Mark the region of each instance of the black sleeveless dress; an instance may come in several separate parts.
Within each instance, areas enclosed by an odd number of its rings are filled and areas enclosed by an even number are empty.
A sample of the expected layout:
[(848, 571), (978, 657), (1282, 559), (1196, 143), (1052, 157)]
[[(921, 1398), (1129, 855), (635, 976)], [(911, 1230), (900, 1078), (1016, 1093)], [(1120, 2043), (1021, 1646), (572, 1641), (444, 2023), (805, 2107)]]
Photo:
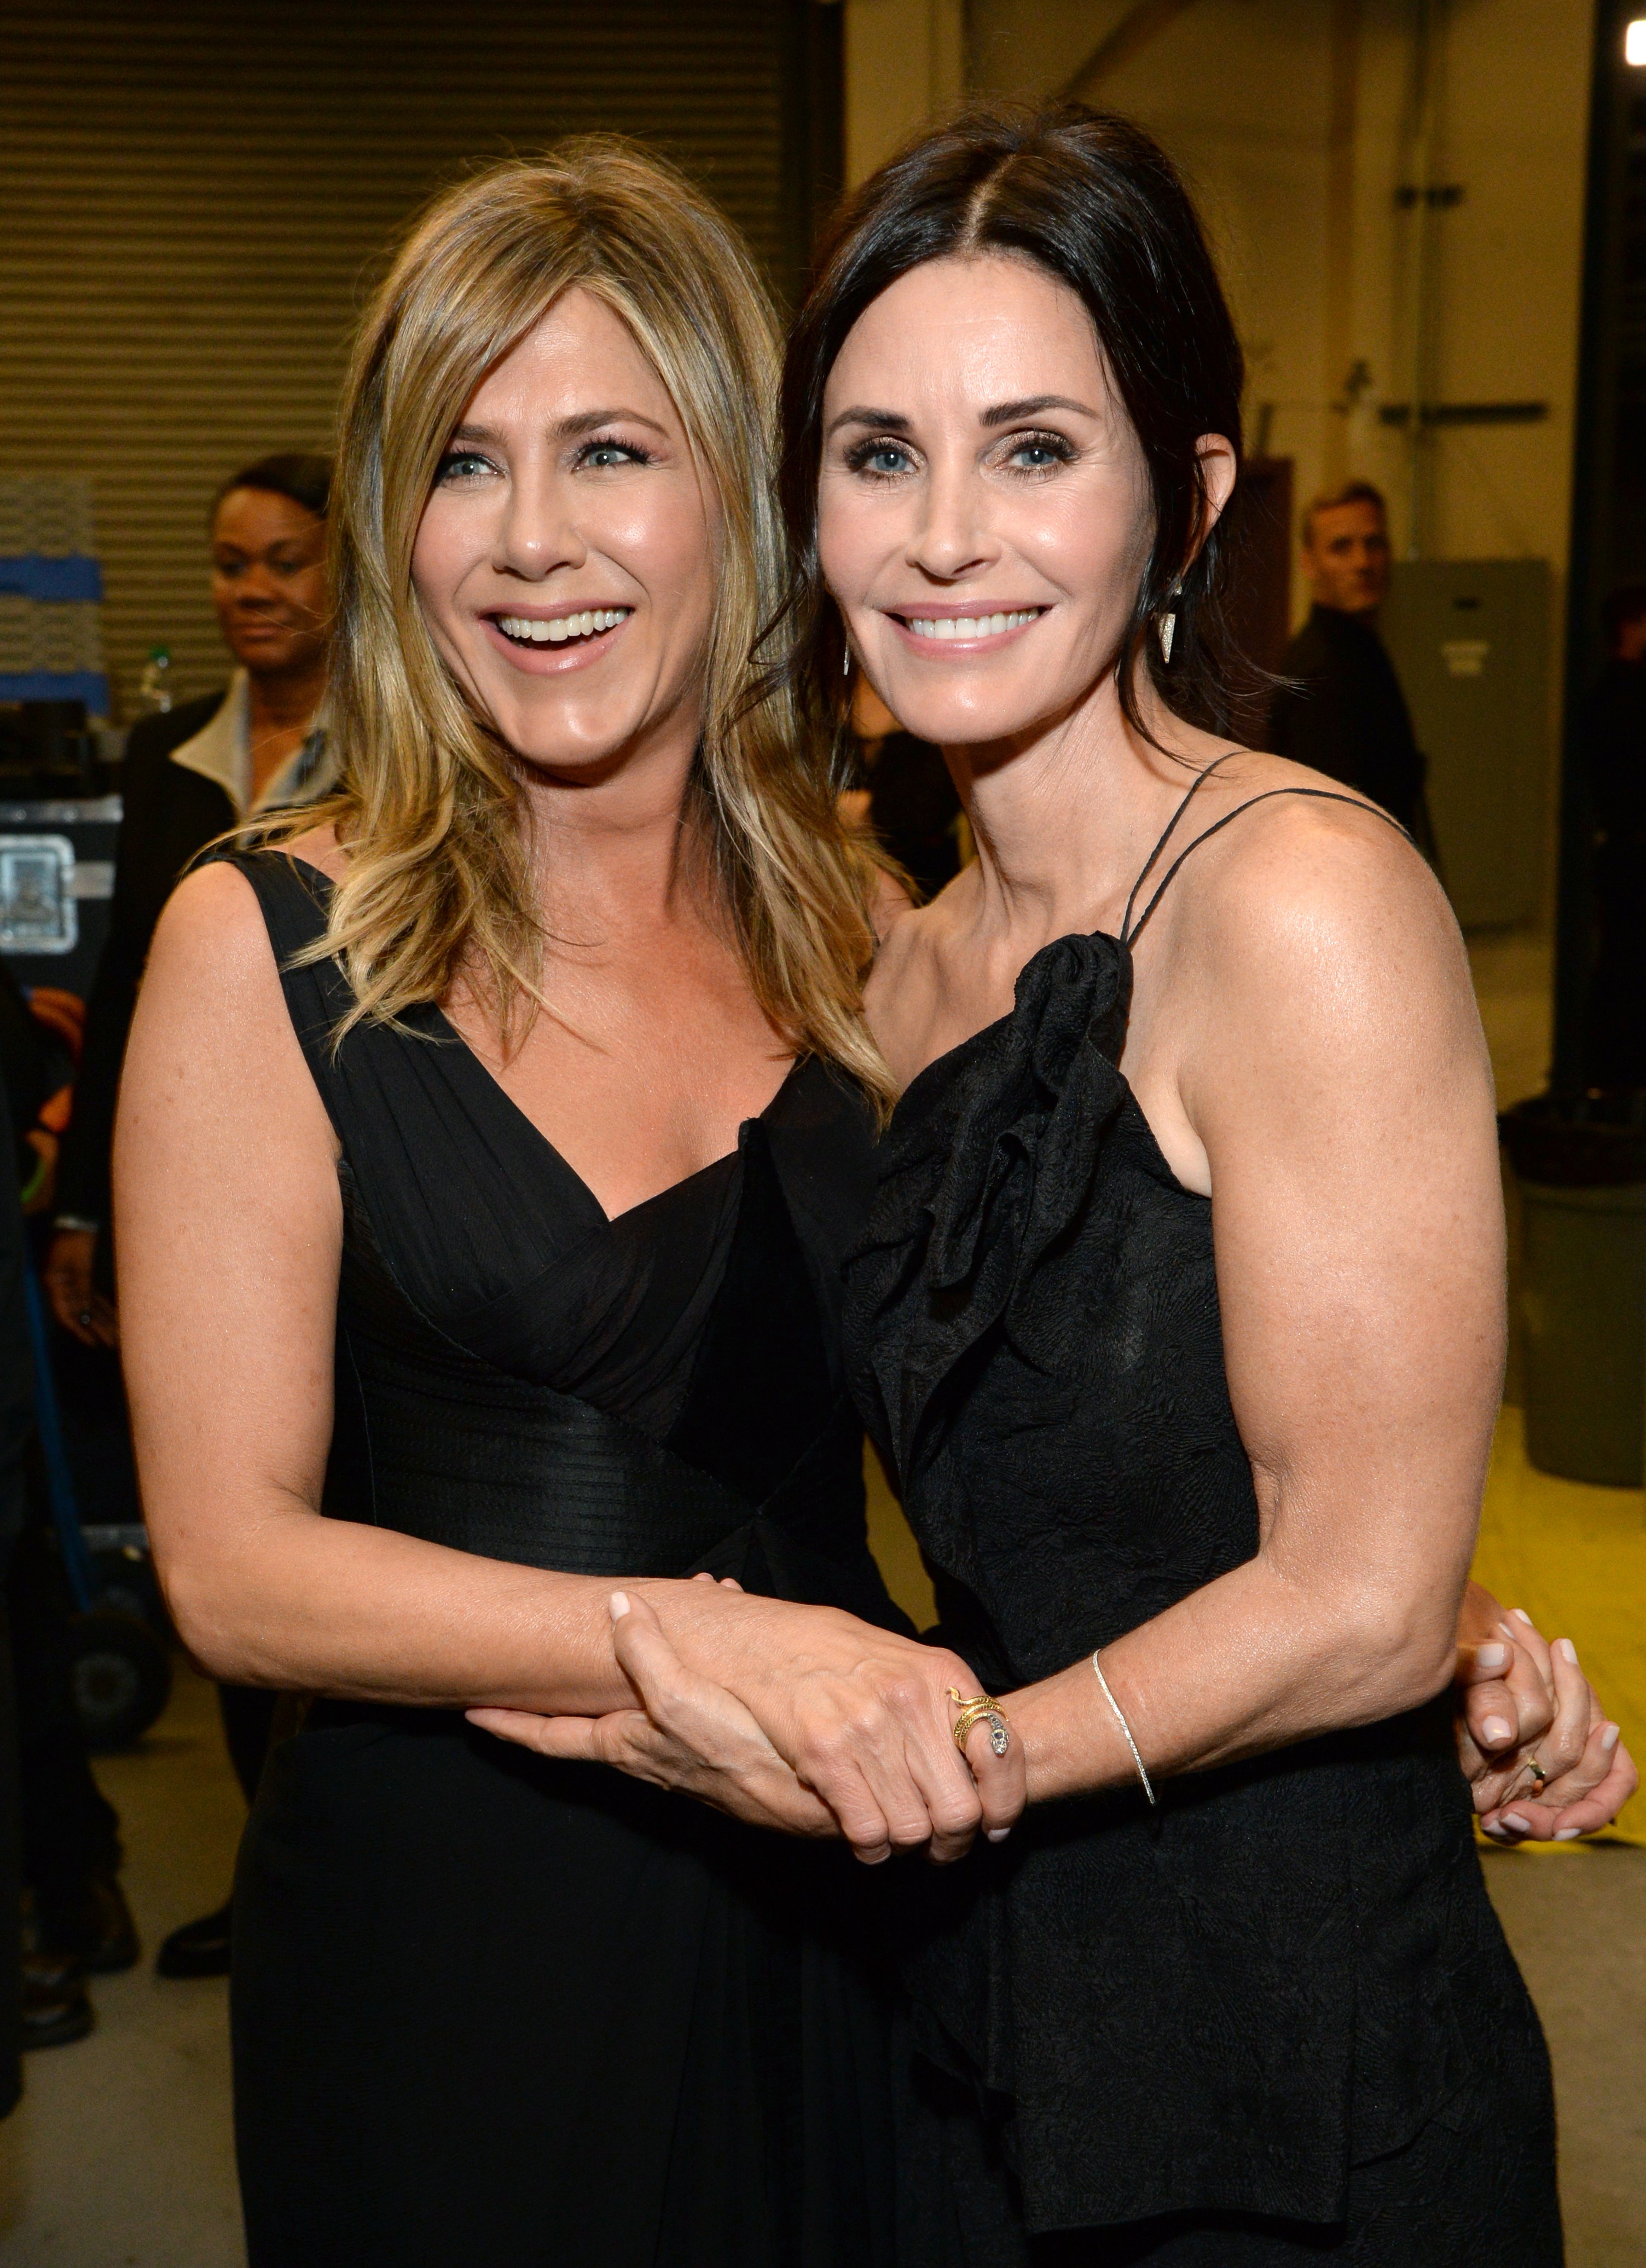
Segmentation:
[[(320, 1703), (272, 1756), (243, 1845), (235, 1892), (233, 2025), (238, 2146), (253, 2268), (890, 2268), (893, 2219), (886, 1995), (876, 1971), (878, 1884), (840, 1848), (789, 1843), (599, 1768), (551, 1763), (474, 1731), (454, 1712)], [(731, 1156), (613, 1221), (436, 1011), (408, 1017), (417, 1036), (357, 1028), (334, 1058), (328, 1036), (349, 997), (336, 966), (285, 967), (323, 929), (327, 884), (316, 870), (268, 852), (236, 858), (261, 899), (299, 1040), (341, 1143), (345, 1227), (337, 1331), (337, 1418), (325, 1510), (508, 1561), (606, 1575), (734, 1573), (747, 1586), (897, 1624), (865, 1546), (859, 1426), (844, 1394), (838, 1354), (839, 1268), (871, 1186), (871, 1131), (862, 1103), (814, 1060), (798, 1066)]]
[[(1559, 2261), (1553, 2114), (1542, 2035), (1484, 1891), (1445, 1697), (1395, 1720), (1158, 1786), (1157, 1814), (1134, 1788), (1029, 1812), (1008, 1841), (930, 1881), (905, 1969), (915, 2007), (916, 2108), (905, 2156), (918, 2223), (902, 2268), (1146, 2260), (1214, 2268), (1323, 2258), (1385, 2268)], [(869, 1228), (848, 1266), (847, 1346), (861, 1403), (934, 1577), (944, 1638), (996, 1693), (1060, 1671), (1256, 1554), (1259, 1512), (1224, 1375), (1209, 1203), (1177, 1182), (1120, 1070), (1132, 983), (1130, 909), (1121, 935), (1069, 936), (1037, 953), (1018, 978), (1014, 1011), (926, 1069), (907, 1091), (882, 1149)]]

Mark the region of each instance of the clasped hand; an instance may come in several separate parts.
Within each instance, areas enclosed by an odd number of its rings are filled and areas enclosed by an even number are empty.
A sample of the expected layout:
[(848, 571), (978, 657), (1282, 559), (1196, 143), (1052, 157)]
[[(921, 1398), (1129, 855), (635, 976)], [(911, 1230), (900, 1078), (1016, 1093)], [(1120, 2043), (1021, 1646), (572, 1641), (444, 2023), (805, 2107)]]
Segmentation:
[(885, 1632), (839, 1611), (747, 1595), (735, 1584), (701, 1577), (689, 1586), (636, 1586), (612, 1599), (614, 1648), (636, 1705), (599, 1718), (547, 1717), (512, 1709), (475, 1708), (467, 1712), (475, 1725), (549, 1756), (606, 1764), (653, 1784), (689, 1793), (743, 1821), (803, 1836), (843, 1837), (866, 1864), (922, 1846), (940, 1864), (964, 1856), (980, 1830), (996, 1839), (1008, 1831), (1025, 1800), (1022, 1743), (1012, 1738), (1003, 1756), (994, 1754), (986, 1725), (974, 1727), (963, 1756), (952, 1739), (952, 1685), (968, 1698), (979, 1690), (974, 1675), (954, 1653)]
[[(977, 1680), (957, 1655), (876, 1629), (837, 1610), (750, 1596), (704, 1575), (690, 1584), (640, 1584), (612, 1599), (614, 1648), (635, 1705), (594, 1719), (486, 1706), (467, 1712), (476, 1726), (548, 1756), (605, 1764), (660, 1786), (688, 1793), (743, 1821), (804, 1837), (843, 1837), (867, 1864), (922, 1845), (940, 1863), (964, 1856), (981, 1829), (995, 1840), (1007, 1833), (1025, 1803), (1025, 1754), (1015, 1732), (1003, 1758), (994, 1755), (985, 1726), (974, 1727), (963, 1758), (953, 1742), (951, 1686), (970, 1697)], [(1637, 1770), (1565, 1640), (1552, 1648), (1522, 1612), (1505, 1617), (1487, 1594), (1473, 1593), (1472, 1634), (1459, 1648), (1457, 1733), (1460, 1760), (1484, 1830), (1501, 1842), (1574, 1837), (1607, 1826), (1638, 1786)]]
[[(1459, 1756), (1482, 1828), (1495, 1839), (1510, 1845), (1525, 1840), (1574, 1839), (1607, 1826), (1637, 1787), (1639, 1772), (1580, 1666), (1569, 1639), (1548, 1644), (1521, 1609), (1503, 1617), (1488, 1594), (1474, 1593), (1493, 1616), (1482, 1625), (1480, 1643), (1460, 1643), (1458, 1667)], [(1540, 1786), (1532, 1769), (1533, 1759), (1546, 1776)]]

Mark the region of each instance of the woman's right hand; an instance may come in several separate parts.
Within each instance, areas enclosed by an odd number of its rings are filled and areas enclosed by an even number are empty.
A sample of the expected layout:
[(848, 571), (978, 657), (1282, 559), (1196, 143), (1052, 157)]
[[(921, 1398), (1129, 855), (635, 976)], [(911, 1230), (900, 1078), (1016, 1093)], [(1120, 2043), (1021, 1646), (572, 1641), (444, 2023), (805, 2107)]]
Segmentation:
[(738, 1698), (801, 1784), (828, 1808), (858, 1858), (875, 1864), (896, 1851), (923, 1848), (940, 1864), (961, 1858), (981, 1828), (996, 1840), (1010, 1830), (1027, 1798), (1023, 1742), (1010, 1736), (1004, 1756), (994, 1755), (986, 1727), (974, 1727), (963, 1756), (952, 1736), (959, 1709), (950, 1690), (969, 1700), (979, 1692), (975, 1675), (958, 1654), (872, 1626), (841, 1610), (728, 1592), (724, 1587), (694, 1582), (643, 1587), (681, 1661)]

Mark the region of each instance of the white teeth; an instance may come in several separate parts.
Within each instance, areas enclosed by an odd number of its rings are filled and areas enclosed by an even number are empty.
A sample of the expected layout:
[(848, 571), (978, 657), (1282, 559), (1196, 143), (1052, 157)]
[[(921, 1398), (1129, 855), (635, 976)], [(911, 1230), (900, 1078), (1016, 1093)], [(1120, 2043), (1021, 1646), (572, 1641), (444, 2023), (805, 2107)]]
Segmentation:
[(518, 642), (560, 644), (614, 628), (627, 619), (631, 608), (614, 608), (586, 611), (577, 615), (549, 619), (518, 616), (501, 616), (495, 619), (504, 635)]
[(904, 617), (908, 628), (916, 636), (940, 640), (971, 640), (1000, 634), (1034, 622), (1044, 609), (1033, 608), (976, 617)]

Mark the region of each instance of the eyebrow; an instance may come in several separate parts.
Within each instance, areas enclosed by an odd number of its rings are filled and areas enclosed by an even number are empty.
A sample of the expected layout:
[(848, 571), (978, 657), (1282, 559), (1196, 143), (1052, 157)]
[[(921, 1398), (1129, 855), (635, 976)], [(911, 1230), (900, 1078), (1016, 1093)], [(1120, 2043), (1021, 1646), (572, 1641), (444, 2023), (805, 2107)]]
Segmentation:
[(861, 406), (854, 406), (840, 413), (829, 424), (827, 438), (830, 438), (843, 427), (854, 425), (905, 433), (910, 430), (911, 421), (898, 412)]
[[(994, 428), (1042, 413), (1059, 409), (1093, 418), (1099, 413), (1073, 398), (1044, 394), (991, 407), (981, 413), (979, 421), (985, 428)], [(827, 438), (845, 426), (856, 426), (904, 434), (911, 430), (911, 420), (900, 413), (863, 406), (855, 406), (841, 412), (828, 426)]]
[(988, 428), (1011, 423), (1050, 410), (1062, 410), (1090, 417), (1096, 417), (1099, 413), (1088, 405), (1070, 398), (1052, 394), (1043, 394), (1021, 399), (993, 407), (982, 412), (980, 422)]
[[(578, 438), (606, 425), (621, 422), (639, 423), (667, 438), (668, 430), (662, 423), (630, 408), (616, 407), (582, 412), (555, 422), (549, 430), (555, 438), (562, 440)], [(494, 429), (480, 423), (464, 423), (454, 429), (451, 438), (452, 444), (465, 442), (498, 442), (503, 437)]]

